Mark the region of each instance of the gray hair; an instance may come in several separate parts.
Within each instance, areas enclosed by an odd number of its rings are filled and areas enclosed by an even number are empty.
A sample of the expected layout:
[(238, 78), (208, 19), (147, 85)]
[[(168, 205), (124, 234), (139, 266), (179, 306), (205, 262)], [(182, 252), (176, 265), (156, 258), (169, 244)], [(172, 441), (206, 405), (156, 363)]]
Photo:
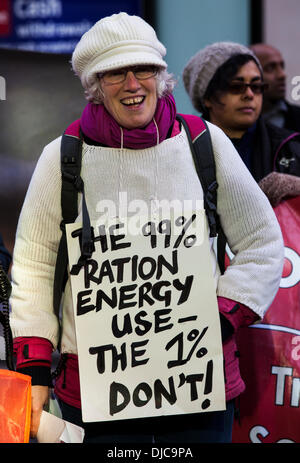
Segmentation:
[[(167, 72), (166, 70), (161, 68), (158, 72), (155, 78), (156, 78), (157, 93), (159, 98), (167, 95), (171, 94), (177, 82), (173, 75)], [(100, 85), (100, 80), (96, 79), (93, 83), (85, 88), (85, 95), (87, 100), (92, 103), (99, 104), (103, 104), (103, 94)]]

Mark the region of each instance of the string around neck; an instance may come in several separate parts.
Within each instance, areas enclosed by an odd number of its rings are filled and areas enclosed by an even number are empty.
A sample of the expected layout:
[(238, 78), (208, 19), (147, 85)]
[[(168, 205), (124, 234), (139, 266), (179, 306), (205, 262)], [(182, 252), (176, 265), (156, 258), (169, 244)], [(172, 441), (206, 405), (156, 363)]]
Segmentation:
[(122, 127), (120, 125), (121, 137), (121, 149), (123, 149), (124, 143), (124, 135)]
[(159, 145), (159, 131), (158, 126), (154, 117), (153, 116), (153, 121), (156, 128), (157, 138), (157, 143), (155, 144)]

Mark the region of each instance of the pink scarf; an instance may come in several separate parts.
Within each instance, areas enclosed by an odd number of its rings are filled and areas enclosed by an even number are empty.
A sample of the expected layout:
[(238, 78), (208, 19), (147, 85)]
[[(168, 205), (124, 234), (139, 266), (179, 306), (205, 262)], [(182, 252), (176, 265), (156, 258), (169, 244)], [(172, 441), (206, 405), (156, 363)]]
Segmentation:
[[(121, 147), (121, 131), (120, 127), (113, 117), (108, 112), (102, 104), (97, 104), (89, 103), (85, 108), (81, 117), (81, 129), (86, 136), (95, 141), (110, 147), (117, 148)], [(157, 145), (157, 130), (153, 118), (150, 123), (144, 128), (129, 129), (123, 128), (123, 145), (125, 148), (140, 149), (151, 147)], [(159, 133), (159, 143), (166, 139), (169, 130), (175, 121), (176, 111), (176, 107), (175, 100), (171, 94), (163, 98), (159, 98), (154, 116), (155, 121), (157, 125)]]

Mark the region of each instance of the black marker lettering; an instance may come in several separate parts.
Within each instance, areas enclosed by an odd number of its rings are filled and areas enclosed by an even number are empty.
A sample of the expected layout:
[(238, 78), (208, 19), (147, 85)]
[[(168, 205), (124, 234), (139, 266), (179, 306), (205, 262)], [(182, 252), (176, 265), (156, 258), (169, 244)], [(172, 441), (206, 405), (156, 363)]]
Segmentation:
[(202, 382), (204, 374), (193, 374), (191, 375), (187, 375), (185, 379), (186, 383), (190, 383), (190, 387), (191, 401), (197, 400), (198, 399), (197, 384), (195, 383), (199, 382)]
[(138, 326), (135, 329), (135, 331), (138, 336), (142, 336), (148, 332), (151, 328), (152, 327), (152, 323), (147, 320), (143, 320), (143, 318), (147, 316), (147, 312), (145, 311), (140, 311), (135, 317), (134, 319), (137, 325), (140, 325), (145, 328), (143, 329)]
[(92, 355), (97, 355), (97, 369), (99, 374), (101, 374), (105, 372), (105, 353), (113, 348), (113, 344), (108, 344), (110, 345), (106, 345), (95, 347), (90, 347), (88, 352)]
[[(153, 277), (154, 274), (156, 270), (156, 260), (150, 257), (143, 257), (140, 261), (138, 268), (139, 275), (143, 280), (147, 280)], [(148, 264), (150, 264), (150, 268), (145, 270), (145, 266)]]
[(147, 294), (151, 291), (152, 287), (152, 284), (149, 282), (147, 282), (145, 283), (139, 287), (139, 302), (138, 306), (139, 308), (143, 306), (144, 299), (149, 305), (153, 305), (154, 304), (154, 300)]
[(114, 282), (114, 277), (109, 260), (106, 260), (102, 263), (99, 274), (99, 279), (98, 284), (101, 284), (104, 277), (108, 277), (110, 283)]
[(155, 396), (155, 404), (156, 408), (161, 408), (162, 406), (162, 397), (163, 397), (172, 405), (176, 402), (177, 398), (174, 385), (174, 380), (172, 376), (168, 378), (169, 384), (169, 392), (162, 383), (160, 379), (155, 380), (154, 386)]
[(162, 275), (163, 269), (164, 267), (168, 269), (170, 273), (174, 275), (178, 272), (178, 261), (177, 250), (173, 250), (172, 255), (172, 263), (169, 263), (163, 255), (159, 255), (157, 261), (157, 270), (156, 279), (160, 279)]
[(94, 242), (100, 242), (101, 249), (102, 253), (105, 253), (108, 249), (108, 245), (107, 238), (106, 234), (105, 225), (100, 225), (98, 228), (99, 234), (98, 236), (93, 238)]
[(112, 361), (112, 367), (111, 371), (114, 372), (117, 370), (119, 361), (122, 371), (127, 367), (126, 345), (124, 342), (121, 346), (121, 350), (119, 354), (116, 348), (113, 344), (94, 347), (89, 347), (89, 353), (92, 355), (97, 355), (97, 369), (99, 374), (105, 373), (105, 352), (111, 351)]
[(78, 316), (83, 315), (90, 311), (94, 310), (95, 306), (91, 304), (89, 305), (84, 305), (91, 301), (90, 297), (83, 299), (86, 296), (90, 295), (92, 292), (92, 290), (85, 290), (87, 291), (82, 291), (78, 292), (77, 297), (77, 305), (76, 312)]
[(123, 282), (124, 276), (124, 267), (125, 263), (131, 262), (129, 257), (126, 258), (121, 258), (115, 259), (111, 261), (111, 265), (116, 266), (117, 268), (117, 281), (118, 283)]
[(156, 300), (165, 302), (165, 307), (169, 306), (171, 302), (171, 294), (172, 294), (170, 290), (168, 291), (164, 291), (166, 292), (162, 295), (160, 291), (162, 287), (166, 286), (170, 286), (172, 284), (168, 281), (159, 281), (154, 284), (152, 288), (152, 295)]
[(122, 330), (120, 330), (118, 324), (118, 320), (121, 318), (117, 314), (113, 316), (112, 321), (112, 331), (113, 335), (117, 338), (120, 338), (125, 335), (128, 334), (132, 333), (132, 326), (130, 316), (129, 314), (125, 314), (123, 318), (123, 326)]
[(85, 288), (90, 288), (90, 284), (91, 280), (93, 283), (99, 284), (99, 278), (95, 277), (94, 275), (98, 269), (98, 264), (96, 260), (92, 259), (88, 259), (88, 260), (84, 262), (84, 284)]
[(131, 285), (121, 286), (119, 290), (119, 307), (118, 305), (119, 310), (120, 310), (136, 306), (137, 302), (135, 301), (127, 302), (129, 301), (133, 298), (135, 297), (136, 293), (134, 292), (137, 286), (138, 285), (135, 284)]
[(135, 281), (137, 278), (137, 265), (138, 255), (134, 255), (132, 258), (132, 281)]
[(177, 304), (179, 305), (183, 303), (188, 299), (192, 285), (194, 277), (193, 275), (188, 275), (190, 276), (187, 276), (184, 284), (181, 283), (179, 279), (174, 280), (173, 283), (174, 287), (179, 291), (181, 291), (181, 294)]
[[(138, 385), (135, 389), (133, 393), (132, 398), (133, 402), (136, 407), (141, 407), (147, 404), (150, 400), (152, 396), (152, 390), (150, 386), (147, 383), (143, 382)], [(145, 395), (145, 399), (141, 399), (140, 396), (140, 392), (143, 392)]]
[(155, 327), (154, 332), (156, 333), (170, 329), (173, 327), (173, 323), (171, 323), (167, 325), (165, 325), (171, 318), (170, 316), (166, 318), (163, 318), (163, 315), (165, 315), (171, 312), (173, 310), (171, 309), (162, 309), (154, 312), (155, 322)]
[(117, 348), (114, 346), (112, 346), (112, 351), (111, 349), (112, 355), (112, 372), (114, 372), (116, 371), (118, 367), (118, 363), (120, 362), (121, 370), (123, 371), (127, 366), (126, 346), (126, 342), (121, 345), (121, 349), (120, 353), (117, 352)]
[(103, 301), (112, 308), (116, 308), (118, 299), (117, 296), (117, 291), (115, 287), (114, 286), (111, 290), (111, 296), (108, 296), (104, 291), (100, 289), (97, 291), (96, 302), (96, 312), (102, 310), (102, 301)]
[[(115, 382), (113, 382), (110, 387), (110, 396), (109, 400), (110, 406), (110, 415), (114, 416), (113, 415), (120, 412), (121, 411), (127, 406), (130, 401), (130, 394), (127, 388), (123, 384)], [(122, 402), (118, 403), (118, 394), (121, 394), (122, 398)]]
[(109, 227), (111, 246), (111, 250), (113, 251), (129, 247), (131, 247), (131, 243), (127, 242), (119, 243), (117, 243), (125, 238), (125, 234), (113, 234), (114, 230), (117, 230), (124, 227), (124, 223), (116, 223), (118, 224), (114, 224)]
[(134, 367), (145, 364), (147, 364), (149, 360), (149, 358), (139, 359), (136, 358), (142, 356), (146, 353), (146, 349), (144, 349), (138, 350), (139, 347), (142, 347), (147, 345), (149, 341), (150, 340), (143, 340), (145, 341), (133, 342), (131, 345), (131, 366)]

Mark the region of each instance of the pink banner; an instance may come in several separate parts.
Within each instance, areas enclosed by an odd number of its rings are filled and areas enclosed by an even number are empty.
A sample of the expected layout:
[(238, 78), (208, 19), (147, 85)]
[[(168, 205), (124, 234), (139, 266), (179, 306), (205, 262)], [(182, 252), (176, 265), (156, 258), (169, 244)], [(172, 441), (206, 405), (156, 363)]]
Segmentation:
[(274, 209), (282, 230), (285, 247), (285, 262), (279, 291), (261, 323), (240, 330), (238, 338), (238, 346), (240, 353), (240, 363), (241, 373), (246, 385), (246, 391), (240, 396), (240, 419), (235, 421), (233, 435), (233, 443), (264, 443), (287, 442), (300, 443), (300, 410), (299, 406), (300, 388), (300, 264), (300, 197), (296, 197), (283, 202)]

